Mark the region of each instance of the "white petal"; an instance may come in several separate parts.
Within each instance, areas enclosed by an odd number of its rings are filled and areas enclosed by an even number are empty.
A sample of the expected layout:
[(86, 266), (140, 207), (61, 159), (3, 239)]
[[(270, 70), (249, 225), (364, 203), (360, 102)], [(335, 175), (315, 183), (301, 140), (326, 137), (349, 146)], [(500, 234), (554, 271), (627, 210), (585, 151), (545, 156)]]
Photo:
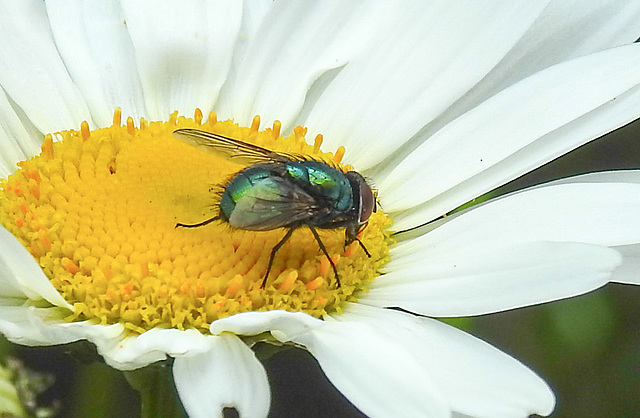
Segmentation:
[[(32, 346), (36, 346), (62, 344), (78, 340), (74, 335), (61, 335), (57, 334), (52, 337), (51, 333), (42, 330), (52, 323), (59, 323), (63, 322), (63, 318), (69, 314), (67, 310), (59, 308), (40, 308), (26, 305), (23, 300), (1, 298), (0, 301), (0, 332), (9, 340), (17, 344)], [(47, 321), (49, 324), (43, 325)]]
[[(425, 375), (416, 373), (415, 362), (405, 356), (404, 349), (381, 336), (375, 329), (367, 327), (360, 328), (358, 324), (346, 324), (320, 320), (299, 312), (270, 311), (241, 313), (213, 322), (210, 328), (211, 332), (216, 334), (228, 331), (241, 335), (254, 335), (270, 331), (273, 336), (283, 342), (291, 341), (305, 345), (316, 358), (332, 383), (361, 410), (371, 416), (384, 416), (389, 412), (419, 411), (424, 414), (425, 408), (432, 408), (433, 416), (447, 416), (446, 412), (438, 402), (439, 394)], [(377, 364), (379, 359), (401, 359), (393, 364)], [(424, 403), (425, 391), (429, 393), (429, 402)], [(375, 346), (376, 350), (369, 350), (370, 345)], [(385, 397), (380, 398), (379, 393), (385, 393)]]
[(2, 305), (0, 309), (0, 332), (13, 342), (24, 345), (38, 346), (63, 344), (84, 339), (91, 341), (96, 345), (99, 353), (104, 352), (119, 344), (124, 335), (124, 328), (123, 324), (103, 325), (97, 325), (88, 321), (78, 322), (66, 322), (64, 318), (68, 316), (68, 311), (62, 308), (54, 307), (42, 308), (25, 304), (10, 303), (18, 301), (14, 300), (1, 299)]
[(361, 303), (384, 307), (398, 307), (429, 316), (460, 316), (479, 315), (547, 302), (588, 292), (606, 284), (622, 261), (620, 255), (610, 248), (582, 244), (541, 242), (500, 245), (482, 243), (476, 246), (451, 251), (440, 258), (425, 251), (421, 261), (409, 262), (400, 267), (389, 266), (390, 273), (379, 277), (370, 287), (369, 292), (359, 297)]
[(438, 246), (440, 252), (451, 248), (464, 247), (468, 244), (499, 243), (506, 245), (510, 243), (541, 241), (573, 242), (607, 246), (626, 245), (640, 242), (640, 224), (637, 220), (640, 215), (640, 183), (597, 183), (598, 177), (592, 177), (593, 183), (558, 182), (514, 193), (488, 202), (459, 215), (451, 217), (439, 227), (417, 239), (398, 245), (398, 252), (408, 252), (412, 246)]
[(429, 318), (418, 318), (401, 312), (351, 305), (339, 319), (351, 321), (361, 321), (383, 330), (393, 339), (394, 343), (407, 348), (420, 359), (420, 366), (433, 379), (440, 390), (444, 392), (452, 410), (475, 417), (523, 417), (535, 414), (547, 415), (551, 413), (555, 403), (553, 394), (545, 382), (519, 362), (484, 342), (450, 326)]
[(98, 346), (98, 350), (108, 364), (120, 370), (130, 370), (142, 367), (157, 361), (166, 359), (167, 355), (174, 357), (200, 354), (206, 352), (209, 348), (209, 338), (193, 328), (189, 330), (165, 329), (154, 328), (139, 335), (118, 339), (116, 344), (103, 343), (91, 340)]
[(58, 50), (64, 61), (66, 67), (87, 102), (94, 120), (100, 127), (111, 126), (113, 119), (114, 108), (120, 107), (124, 116), (131, 116), (137, 121), (141, 116), (145, 116), (142, 88), (138, 77), (133, 47), (126, 28), (126, 23), (119, 5), (114, 2), (99, 2), (80, 0), (73, 1), (63, 0), (48, 0), (46, 4), (52, 30)]
[(36, 0), (26, 0), (18, 2), (6, 1), (0, 2), (0, 40), (0, 85), (16, 104), (21, 107), (33, 123), (41, 132), (48, 133), (78, 127), (83, 120), (92, 123), (87, 107), (77, 88), (73, 83), (59, 55), (51, 33), (43, 2)]
[(277, 338), (281, 340), (288, 340), (293, 338), (297, 335), (307, 332), (315, 327), (322, 326), (323, 322), (318, 319), (301, 312), (292, 312), (277, 310), (261, 312), (254, 311), (236, 314), (231, 316), (214, 321), (210, 326), (210, 332), (215, 335), (225, 332), (231, 332), (237, 335), (257, 335), (266, 332), (270, 332)]
[(16, 170), (16, 163), (24, 160), (38, 153), (42, 139), (41, 135), (32, 129), (27, 129), (11, 105), (4, 91), (0, 88), (0, 178), (6, 178)]
[(573, 176), (564, 178), (536, 186), (534, 188), (539, 188), (562, 184), (587, 183), (640, 183), (640, 170), (616, 170), (612, 171), (596, 172)]
[(354, 56), (326, 88), (303, 123), (309, 127), (311, 135), (323, 132), (326, 150), (334, 150), (340, 145), (346, 145), (346, 160), (362, 171), (387, 158), (399, 147), (435, 119), (488, 73), (513, 46), (542, 11), (546, 2), (513, 1), (509, 2), (467, 2), (431, 1), (425, 2), (386, 3), (390, 10), (385, 11), (385, 20), (373, 29), (367, 40), (366, 49)]
[(623, 259), (622, 264), (615, 270), (611, 281), (623, 283), (640, 285), (640, 244), (636, 244), (632, 245), (620, 246), (612, 247), (622, 255)]
[(509, 88), (451, 123), (433, 136), (397, 166), (379, 186), (382, 203), (387, 211), (397, 211), (414, 207), (409, 211), (394, 216), (394, 229), (405, 229), (428, 221), (482, 194), (636, 118), (640, 112), (640, 73), (632, 70), (640, 65), (640, 45), (632, 45), (606, 51), (552, 67)]
[[(640, 284), (640, 245), (636, 244), (616, 246), (611, 247), (623, 256), (622, 263), (614, 272), (611, 281), (616, 282), (632, 284)], [(640, 170), (619, 170), (617, 171), (590, 173), (558, 180), (536, 187), (547, 187), (552, 185), (582, 183), (640, 183)], [(627, 219), (627, 222), (635, 224), (635, 221)]]
[(15, 298), (36, 300), (45, 300), (56, 306), (73, 309), (72, 305), (65, 301), (51, 283), (33, 257), (11, 233), (4, 228), (0, 226), (0, 260), (0, 298)]
[[(379, 278), (362, 301), (382, 306), (399, 306), (432, 315), (467, 315), (489, 312), (571, 296), (591, 290), (610, 280), (629, 275), (634, 262), (633, 252), (622, 259), (619, 253), (607, 248), (634, 245), (640, 243), (640, 188), (638, 172), (626, 171), (580, 177), (576, 180), (563, 180), (506, 196), (446, 219), (441, 225), (419, 237), (401, 242), (392, 250), (392, 260), (386, 267), (387, 274)], [(605, 183), (616, 179), (634, 181), (627, 183)], [(532, 284), (530, 293), (524, 288)], [(497, 295), (504, 296), (504, 300), (497, 300)], [(576, 183), (579, 179), (589, 183)]]
[(371, 417), (414, 416), (443, 417), (451, 416), (445, 399), (428, 374), (420, 366), (420, 361), (412, 350), (392, 339), (385, 329), (379, 329), (376, 325), (358, 320), (348, 320), (335, 321), (327, 318), (322, 327), (315, 328), (309, 332), (295, 337), (294, 342), (304, 345), (317, 360), (328, 379), (361, 411)]
[[(557, 0), (551, 2), (526, 33), (496, 66), (470, 90), (421, 131), (417, 139), (422, 140), (429, 137), (453, 120), (507, 87), (535, 73), (555, 64), (602, 50), (631, 43), (637, 39), (640, 34), (640, 3), (617, 0), (611, 0), (585, 3), (579, 0)], [(383, 175), (412, 150), (404, 149), (399, 152), (390, 163), (385, 163), (369, 174), (375, 178)]]
[(231, 81), (231, 85), (226, 86), (224, 98), (216, 107), (222, 117), (232, 117), (240, 123), (249, 123), (254, 115), (259, 114), (267, 125), (276, 119), (281, 120), (285, 131), (289, 129), (303, 106), (305, 100), (311, 100), (309, 90), (313, 84), (349, 62), (356, 55), (365, 53), (364, 45), (371, 45), (372, 33), (379, 31), (383, 25), (389, 25), (389, 16), (398, 5), (388, 5), (381, 2), (353, 1), (346, 2), (337, 0), (323, 1), (304, 0), (293, 2), (275, 2), (265, 15), (256, 31), (248, 41), (247, 50)]
[(262, 417), (268, 414), (270, 399), (269, 387), (266, 372), (251, 350), (236, 336), (229, 334), (218, 336), (209, 336), (210, 349), (206, 352), (198, 355), (175, 358), (173, 370), (176, 387), (186, 411), (190, 417), (204, 417), (221, 416), (224, 407), (234, 407), (242, 417)]
[(228, 113), (238, 98), (234, 92), (238, 87), (238, 78), (247, 55), (249, 48), (253, 43), (260, 28), (264, 24), (270, 26), (274, 24), (264, 20), (269, 10), (275, 7), (280, 7), (280, 2), (276, 3), (271, 0), (245, 0), (243, 4), (242, 17), (240, 25), (239, 34), (233, 49), (233, 54), (230, 67), (225, 81), (220, 91), (218, 101), (214, 107), (222, 119), (234, 118), (236, 121), (240, 121), (236, 115)]
[(164, 359), (168, 356), (175, 357), (197, 355), (210, 350), (210, 336), (206, 336), (195, 330), (153, 329), (136, 336), (127, 336), (123, 324), (101, 325), (89, 321), (75, 322), (67, 322), (68, 311), (61, 308), (42, 308), (20, 304), (18, 300), (3, 299), (0, 308), (0, 331), (11, 341), (26, 345), (58, 345), (80, 340), (87, 340), (96, 345), (97, 351), (111, 367), (121, 370), (133, 370)]
[(32, 328), (37, 329), (43, 337), (43, 342), (39, 345), (56, 345), (79, 340), (87, 340), (96, 345), (97, 349), (100, 354), (117, 345), (121, 342), (125, 335), (125, 329), (122, 324), (100, 325), (94, 323), (90, 321), (74, 322), (68, 322), (64, 320), (63, 312), (60, 308), (52, 309), (35, 309), (31, 308), (29, 312), (29, 317)]
[(68, 316), (68, 312), (60, 308), (39, 308), (31, 306), (11, 306), (8, 300), (4, 299), (0, 308), (0, 331), (12, 341), (23, 345), (58, 345), (80, 340), (87, 340), (96, 345), (97, 351), (104, 358), (106, 363), (119, 370), (133, 370), (167, 358), (167, 356), (177, 357), (198, 355), (207, 352), (211, 347), (210, 336), (206, 336), (195, 330), (153, 329), (136, 336), (127, 336), (123, 324), (103, 325), (95, 324), (90, 321), (76, 322), (67, 322), (63, 319)]
[(623, 0), (610, 0), (594, 2), (586, 2), (579, 0), (552, 1), (528, 31), (491, 72), (467, 94), (454, 104), (437, 123), (440, 127), (510, 85), (548, 67), (558, 63), (606, 49), (634, 42), (640, 35), (640, 3)]
[(490, 76), (491, 80), (483, 80), (483, 83), (491, 84), (501, 78), (501, 86), (495, 86), (496, 91), (516, 81), (561, 61), (579, 57), (602, 50), (631, 43), (637, 40), (640, 35), (640, 3), (621, 0), (609, 0), (594, 2), (586, 2), (579, 0), (557, 0), (551, 2), (535, 23)]
[(216, 100), (221, 87), (226, 78), (240, 26), (242, 7), (242, 3), (234, 1), (176, 1), (158, 2), (151, 0), (128, 2), (122, 4), (127, 26), (135, 49), (136, 59), (149, 117), (154, 120), (167, 120), (170, 113), (176, 110), (183, 112), (191, 112), (198, 106), (206, 115)]

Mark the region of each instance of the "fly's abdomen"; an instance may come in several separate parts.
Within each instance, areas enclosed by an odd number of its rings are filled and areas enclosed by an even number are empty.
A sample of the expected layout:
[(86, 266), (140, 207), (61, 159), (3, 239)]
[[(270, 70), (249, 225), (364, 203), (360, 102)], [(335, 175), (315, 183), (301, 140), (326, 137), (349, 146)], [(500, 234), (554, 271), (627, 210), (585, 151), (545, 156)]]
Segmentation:
[(248, 196), (254, 188), (263, 181), (271, 176), (270, 171), (262, 164), (251, 167), (240, 172), (228, 183), (222, 196), (220, 203), (220, 207), (221, 215), (225, 220), (229, 221), (235, 209), (238, 202), (244, 197)]
[(307, 193), (294, 182), (282, 176), (282, 165), (276, 164), (260, 164), (246, 169), (237, 174), (227, 186), (221, 200), (220, 205), (221, 216), (233, 227), (249, 230), (270, 230), (299, 223), (303, 223), (314, 214), (315, 199)]

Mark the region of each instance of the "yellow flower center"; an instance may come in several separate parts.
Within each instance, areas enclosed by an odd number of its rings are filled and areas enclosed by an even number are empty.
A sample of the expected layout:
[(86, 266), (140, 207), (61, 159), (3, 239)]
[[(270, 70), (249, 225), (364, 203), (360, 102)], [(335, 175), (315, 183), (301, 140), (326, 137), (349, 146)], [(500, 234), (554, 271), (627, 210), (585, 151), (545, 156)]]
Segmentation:
[(344, 230), (318, 229), (320, 236), (338, 270), (340, 283), (338, 287), (331, 266), (309, 229), (300, 226), (276, 254), (266, 285), (262, 284), (271, 251), (287, 232), (283, 228), (257, 232), (234, 228), (222, 220), (197, 228), (176, 228), (176, 223), (195, 224), (219, 214), (216, 193), (244, 166), (184, 144), (171, 135), (178, 128), (198, 128), (281, 152), (309, 155), (313, 159), (331, 161), (345, 172), (350, 167), (340, 165), (343, 147), (335, 154), (320, 152), (321, 135), (310, 146), (304, 141), (305, 129), (299, 126), (286, 139), (281, 136), (278, 121), (271, 129), (259, 130), (259, 118), (255, 118), (251, 127), (240, 127), (231, 121), (218, 121), (213, 113), (203, 125), (202, 114), (198, 109), (193, 119), (172, 115), (168, 122), (141, 122), (137, 128), (130, 117), (122, 127), (117, 109), (112, 127), (91, 131), (85, 122), (79, 131), (66, 131), (45, 137), (41, 154), (18, 164), (20, 168), (6, 180), (0, 180), (0, 223), (16, 236), (36, 259), (54, 286), (74, 308), (70, 321), (92, 319), (101, 324), (122, 323), (130, 330), (140, 333), (154, 327), (197, 328), (206, 332), (211, 321), (240, 312), (274, 310), (303, 311), (316, 317), (339, 310), (344, 301), (354, 301), (356, 292), (364, 290), (388, 258), (390, 220), (380, 210), (371, 216), (368, 226), (359, 237), (371, 255), (367, 256), (356, 241), (345, 249)]

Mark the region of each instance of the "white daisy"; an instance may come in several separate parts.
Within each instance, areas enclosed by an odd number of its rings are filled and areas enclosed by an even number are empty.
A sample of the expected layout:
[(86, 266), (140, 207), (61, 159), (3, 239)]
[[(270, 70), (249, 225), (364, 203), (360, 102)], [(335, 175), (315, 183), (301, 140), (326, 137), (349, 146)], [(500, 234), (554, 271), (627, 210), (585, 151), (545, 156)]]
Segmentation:
[[(265, 371), (249, 346), (259, 340), (303, 346), (315, 356), (330, 381), (360, 410), (370, 416), (448, 416), (454, 413), (480, 417), (549, 415), (555, 399), (547, 384), (523, 365), (476, 338), (431, 318), (485, 314), (573, 296), (598, 288), (611, 280), (636, 283), (640, 244), (640, 173), (632, 171), (600, 173), (566, 179), (509, 195), (438, 220), (455, 208), (640, 116), (640, 45), (630, 45), (640, 33), (640, 5), (626, 2), (420, 2), (261, 1), (233, 2), (100, 2), (28, 0), (2, 3), (0, 19), (0, 172), (4, 178), (0, 200), (0, 330), (14, 343), (51, 346), (87, 338), (110, 365), (128, 371), (173, 356), (176, 387), (189, 415), (206, 416), (233, 406), (244, 416), (265, 416), (269, 408), (269, 389)], [(345, 248), (343, 231), (324, 231), (322, 237), (340, 274), (341, 287), (307, 228), (299, 228), (278, 254), (266, 287), (261, 286), (269, 255), (284, 231), (236, 231), (219, 222), (195, 229), (174, 229), (176, 222), (198, 222), (211, 213), (211, 189), (242, 168), (174, 140), (170, 134), (177, 127), (196, 127), (279, 150), (309, 154), (344, 168), (353, 167), (374, 181), (382, 205), (360, 237), (372, 258), (355, 245)], [(257, 115), (272, 128), (260, 131)], [(314, 146), (304, 144), (304, 136), (316, 139)], [(120, 115), (133, 117), (122, 127)]]

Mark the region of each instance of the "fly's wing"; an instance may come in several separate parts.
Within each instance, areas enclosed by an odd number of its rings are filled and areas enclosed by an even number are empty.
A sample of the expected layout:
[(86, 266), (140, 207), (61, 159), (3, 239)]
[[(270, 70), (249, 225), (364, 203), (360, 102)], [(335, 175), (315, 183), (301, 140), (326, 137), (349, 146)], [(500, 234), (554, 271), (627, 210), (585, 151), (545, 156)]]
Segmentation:
[(302, 222), (314, 216), (317, 210), (315, 199), (295, 184), (279, 177), (268, 177), (254, 184), (251, 188), (247, 190), (241, 198), (237, 200), (236, 205), (229, 218), (229, 223), (233, 226), (241, 229), (265, 231), (288, 226)]
[(241, 164), (250, 165), (261, 163), (271, 163), (278, 162), (285, 163), (294, 160), (300, 160), (303, 158), (291, 154), (279, 153), (258, 146), (210, 132), (194, 129), (178, 129), (173, 132), (174, 137), (190, 145), (208, 152), (213, 152), (230, 160)]

